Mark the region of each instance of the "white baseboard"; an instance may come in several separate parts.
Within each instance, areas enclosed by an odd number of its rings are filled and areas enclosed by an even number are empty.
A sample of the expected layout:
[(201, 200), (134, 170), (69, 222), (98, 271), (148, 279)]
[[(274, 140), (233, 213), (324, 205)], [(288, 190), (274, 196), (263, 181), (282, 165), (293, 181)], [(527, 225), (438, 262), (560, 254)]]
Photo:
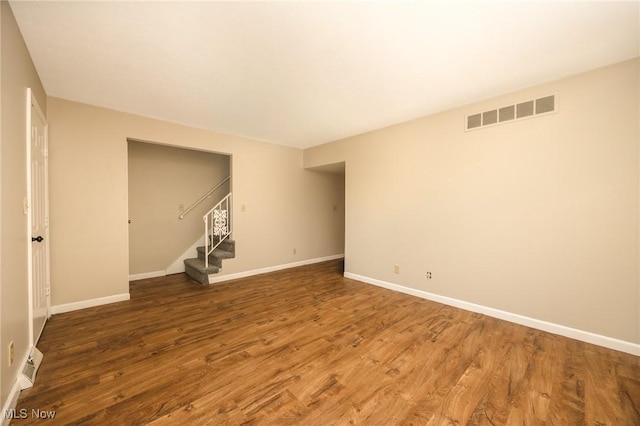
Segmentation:
[(247, 271), (225, 275), (213, 274), (209, 275), (209, 280), (210, 284), (218, 283), (231, 280), (248, 277), (261, 274), (307, 265), (333, 260), (344, 258), (344, 254), (340, 254), (318, 258), (310, 259), (292, 263), (273, 266)]
[(51, 312), (53, 315), (68, 312), (84, 309), (117, 302), (129, 300), (131, 295), (128, 293), (123, 293), (99, 298), (64, 304), (51, 306)]
[(154, 271), (152, 272), (143, 273), (137, 274), (129, 275), (129, 281), (133, 281), (138, 280), (151, 278), (162, 277), (167, 275), (167, 271)]
[(17, 370), (17, 375), (2, 408), (2, 413), (0, 413), (1, 425), (3, 426), (7, 426), (12, 419), (10, 413), (13, 413), (16, 407), (21, 391), (30, 387), (32, 384), (27, 381), (22, 373), (26, 365), (33, 346), (30, 346), (22, 358)]
[(2, 419), (1, 426), (8, 426), (12, 419), (10, 415), (16, 407), (19, 396), (22, 389), (19, 381), (16, 379), (8, 395), (4, 405), (2, 409), (1, 418)]
[(503, 320), (537, 329), (551, 333), (634, 355), (640, 356), (640, 345), (633, 343), (553, 323), (508, 312), (472, 303), (411, 288), (351, 273), (345, 271), (344, 276), (348, 278), (433, 301), (458, 308), (482, 314)]

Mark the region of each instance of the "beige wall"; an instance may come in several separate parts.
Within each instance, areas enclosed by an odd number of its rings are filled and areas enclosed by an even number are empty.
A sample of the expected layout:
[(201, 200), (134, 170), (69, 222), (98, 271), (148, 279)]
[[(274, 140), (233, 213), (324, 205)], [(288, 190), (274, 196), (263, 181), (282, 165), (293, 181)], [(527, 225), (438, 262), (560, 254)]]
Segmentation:
[[(1, 220), (0, 233), (1, 246), (0, 315), (0, 404), (4, 405), (10, 391), (16, 380), (20, 364), (30, 347), (29, 336), (27, 273), (27, 217), (23, 212), (23, 200), (26, 195), (26, 128), (27, 88), (31, 87), (40, 106), (46, 114), (46, 96), (16, 23), (12, 12), (7, 2), (2, 0), (1, 5), (0, 65), (1, 85), (1, 143), (0, 152), (1, 166), (0, 189), (1, 199), (0, 216)], [(12, 367), (7, 366), (7, 348), (10, 341), (15, 341), (15, 360)]]
[[(128, 141), (128, 207), (130, 223), (129, 228), (129, 275), (164, 271), (198, 239), (204, 235), (203, 215), (230, 192), (230, 182), (223, 184), (218, 190), (187, 214), (183, 220), (179, 219), (180, 212), (179, 207), (187, 208), (215, 185), (230, 174), (230, 156), (134, 141)], [(197, 256), (195, 250), (191, 257)]]
[[(303, 158), (306, 168), (346, 161), (346, 268), (347, 272), (634, 343), (640, 343), (639, 224), (639, 60), (633, 60), (475, 104), (306, 150)], [(550, 94), (557, 95), (557, 113), (468, 132), (464, 131), (465, 115)], [(400, 265), (400, 275), (393, 273), (393, 264)], [(424, 278), (428, 270), (434, 275), (432, 280)]]
[(55, 98), (49, 98), (50, 179), (52, 304), (57, 305), (128, 293), (128, 217), (127, 138), (232, 155), (234, 206), (234, 237), (237, 245), (235, 259), (225, 260), (223, 274), (237, 273), (343, 253), (343, 216), (331, 210), (335, 203), (343, 213), (343, 181), (340, 176), (309, 171), (302, 169), (302, 150), (295, 149), (187, 127)]

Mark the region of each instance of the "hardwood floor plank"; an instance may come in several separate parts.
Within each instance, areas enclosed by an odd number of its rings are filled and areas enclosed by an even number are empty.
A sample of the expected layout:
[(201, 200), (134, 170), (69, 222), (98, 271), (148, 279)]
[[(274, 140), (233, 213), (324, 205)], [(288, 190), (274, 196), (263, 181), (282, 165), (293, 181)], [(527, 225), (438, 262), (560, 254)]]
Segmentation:
[[(471, 425), (568, 425), (579, 424), (640, 425), (640, 363), (636, 357), (343, 278), (340, 261), (333, 261), (207, 286), (197, 285), (183, 274), (132, 282), (131, 300), (54, 316), (45, 328), (38, 347), (45, 353), (35, 386), (21, 393), (17, 409), (56, 410), (55, 424), (102, 425), (158, 425), (340, 425), (347, 424), (386, 425), (466, 424)], [(12, 419), (14, 425), (41, 424), (38, 418)]]
[(572, 340), (569, 340), (566, 345), (570, 347), (561, 363), (562, 369), (562, 375), (561, 380), (557, 381), (553, 386), (549, 417), (550, 424), (586, 424), (585, 413), (585, 392), (584, 343)]

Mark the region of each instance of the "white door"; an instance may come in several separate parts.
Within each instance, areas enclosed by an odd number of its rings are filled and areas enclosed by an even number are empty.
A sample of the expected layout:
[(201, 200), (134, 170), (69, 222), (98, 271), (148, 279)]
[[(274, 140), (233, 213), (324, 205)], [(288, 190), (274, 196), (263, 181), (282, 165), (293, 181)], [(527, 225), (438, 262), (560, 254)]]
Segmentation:
[(29, 213), (31, 244), (30, 257), (31, 264), (29, 281), (31, 300), (31, 310), (32, 326), (30, 331), (31, 343), (35, 346), (49, 316), (50, 305), (49, 296), (49, 276), (48, 189), (48, 156), (47, 125), (46, 120), (34, 97), (29, 89), (28, 94), (28, 124), (30, 128), (30, 136), (27, 150), (29, 163), (28, 172), (28, 187)]

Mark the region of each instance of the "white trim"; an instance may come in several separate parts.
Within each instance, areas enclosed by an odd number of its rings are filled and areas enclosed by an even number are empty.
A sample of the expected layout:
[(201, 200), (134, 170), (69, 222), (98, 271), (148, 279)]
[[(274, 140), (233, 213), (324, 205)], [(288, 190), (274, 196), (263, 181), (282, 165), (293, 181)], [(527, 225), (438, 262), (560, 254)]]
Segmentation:
[(52, 314), (57, 314), (74, 311), (87, 308), (118, 302), (122, 301), (126, 301), (130, 299), (130, 293), (123, 293), (110, 296), (75, 302), (59, 305), (55, 305), (51, 307)]
[(32, 125), (32, 114), (34, 97), (31, 88), (27, 88), (26, 111), (26, 147), (25, 151), (26, 161), (26, 197), (24, 201), (25, 206), (26, 222), (27, 230), (26, 234), (27, 244), (27, 273), (28, 317), (29, 322), (28, 331), (29, 345), (34, 344), (34, 316), (33, 301), (34, 297), (33, 292), (33, 244), (31, 238), (33, 237), (32, 224), (32, 210), (31, 206), (32, 196), (32, 167), (31, 163)]
[(21, 386), (18, 380), (16, 380), (9, 393), (6, 401), (0, 414), (1, 424), (3, 426), (8, 426), (11, 420), (7, 414), (10, 410), (16, 409), (18, 399), (20, 395), (21, 390)]
[(351, 273), (345, 272), (344, 277), (396, 291), (466, 310), (487, 315), (488, 316), (548, 332), (555, 334), (638, 356), (640, 356), (640, 344), (625, 341), (553, 323), (468, 302), (419, 290)]
[(242, 272), (226, 275), (213, 274), (209, 275), (209, 283), (212, 284), (236, 279), (243, 278), (266, 273), (278, 271), (291, 268), (313, 264), (333, 260), (344, 258), (344, 254), (339, 254), (318, 258), (310, 259), (292, 263), (273, 266)]
[(7, 413), (11, 410), (16, 408), (19, 397), (22, 390), (32, 387), (33, 384), (22, 374), (27, 363), (30, 354), (34, 347), (31, 344), (25, 353), (17, 370), (17, 375), (0, 414), (1, 424), (3, 426), (7, 426), (12, 419), (7, 417)]
[(167, 275), (167, 271), (154, 271), (152, 272), (143, 273), (137, 274), (129, 275), (129, 281), (133, 281), (138, 280), (152, 278), (162, 277)]

